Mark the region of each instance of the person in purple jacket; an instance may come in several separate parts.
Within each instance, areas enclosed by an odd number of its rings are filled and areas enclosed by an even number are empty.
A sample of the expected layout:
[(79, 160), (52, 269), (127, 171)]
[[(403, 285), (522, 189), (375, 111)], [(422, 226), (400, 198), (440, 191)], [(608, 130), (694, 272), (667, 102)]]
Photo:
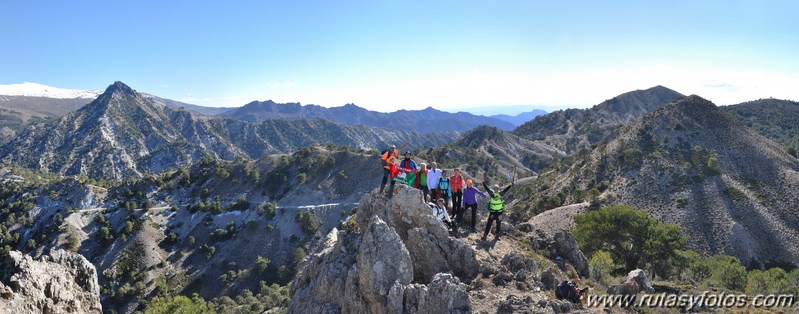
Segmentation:
[(469, 178), (466, 182), (466, 187), (463, 193), (463, 202), (464, 210), (467, 210), (471, 208), (471, 232), (476, 232), (476, 215), (478, 206), (476, 197), (479, 195), (486, 199), (487, 196), (473, 185), (473, 181)]

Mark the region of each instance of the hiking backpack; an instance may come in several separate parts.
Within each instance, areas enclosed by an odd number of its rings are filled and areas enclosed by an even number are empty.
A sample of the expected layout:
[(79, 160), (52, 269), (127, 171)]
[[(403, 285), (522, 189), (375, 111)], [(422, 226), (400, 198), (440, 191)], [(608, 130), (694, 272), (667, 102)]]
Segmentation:
[(562, 300), (568, 300), (574, 303), (580, 303), (580, 297), (576, 287), (575, 283), (571, 281), (563, 281), (555, 288), (555, 295), (557, 299)]

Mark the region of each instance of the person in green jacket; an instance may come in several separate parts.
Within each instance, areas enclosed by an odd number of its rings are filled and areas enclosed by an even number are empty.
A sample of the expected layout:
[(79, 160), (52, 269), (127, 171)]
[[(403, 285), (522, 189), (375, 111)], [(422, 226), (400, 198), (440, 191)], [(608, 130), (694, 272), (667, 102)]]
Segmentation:
[(492, 223), (496, 220), (496, 235), (495, 239), (499, 240), (501, 235), (501, 216), (503, 213), (505, 205), (504, 198), (513, 185), (513, 180), (510, 185), (500, 191), (500, 188), (498, 184), (493, 184), (493, 189), (489, 188), (484, 177), (483, 178), (483, 185), (485, 189), (490, 197), (488, 204), (489, 208), (489, 215), (484, 233), (481, 240), (485, 241), (490, 231)]

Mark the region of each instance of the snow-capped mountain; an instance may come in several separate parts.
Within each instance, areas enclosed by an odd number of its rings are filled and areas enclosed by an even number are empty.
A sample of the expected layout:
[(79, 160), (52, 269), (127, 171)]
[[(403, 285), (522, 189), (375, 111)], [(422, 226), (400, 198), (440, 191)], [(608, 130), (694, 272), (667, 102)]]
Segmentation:
[(48, 97), (47, 98), (67, 99), (80, 98), (93, 99), (99, 96), (103, 92), (99, 90), (82, 90), (58, 88), (36, 83), (26, 82), (19, 84), (0, 85), (0, 95), (13, 96)]

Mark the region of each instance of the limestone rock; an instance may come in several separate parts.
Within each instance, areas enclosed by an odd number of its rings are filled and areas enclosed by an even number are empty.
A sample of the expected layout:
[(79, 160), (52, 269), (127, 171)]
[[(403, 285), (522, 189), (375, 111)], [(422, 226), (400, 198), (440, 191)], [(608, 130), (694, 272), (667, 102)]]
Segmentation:
[(540, 280), (543, 285), (544, 290), (553, 290), (558, 284), (559, 283), (557, 278), (552, 268), (548, 268), (542, 272), (540, 276)]
[(406, 312), (413, 313), (471, 313), (471, 305), (467, 291), (467, 286), (459, 281), (458, 278), (448, 274), (439, 273), (435, 275), (432, 282), (427, 285), (416, 284), (409, 286), (405, 289), (405, 302), (404, 307)]
[(333, 230), (308, 258), (290, 286), (291, 301), (288, 309), (288, 313), (471, 313), (471, 305), (466, 285), (461, 281), (470, 281), (478, 276), (479, 266), (472, 248), (457, 239), (450, 238), (442, 223), (433, 217), (432, 212), (423, 202), (418, 190), (398, 185), (393, 198), (389, 200), (375, 193), (366, 196), (357, 211), (355, 218), (363, 234)]
[(630, 272), (627, 277), (625, 281), (626, 283), (631, 282), (635, 282), (639, 287), (641, 291), (649, 294), (654, 293), (654, 289), (651, 284), (651, 282), (644, 270), (637, 269)]
[(498, 314), (522, 313), (590, 313), (590, 311), (580, 310), (573, 304), (567, 301), (563, 300), (536, 299), (530, 296), (527, 296), (523, 298), (513, 295), (509, 295), (506, 299), (500, 302), (497, 311)]
[(617, 285), (610, 286), (608, 289), (608, 294), (614, 294), (633, 295), (642, 292), (649, 294), (651, 294), (655, 292), (648, 277), (644, 271), (640, 269), (636, 269), (629, 273), (624, 283)]
[(5, 313), (102, 313), (97, 273), (95, 267), (81, 255), (62, 250), (57, 250), (38, 259), (34, 259), (17, 251), (11, 251), (4, 261), (0, 281), (0, 290), (2, 294), (0, 301), (0, 312)]
[(418, 265), (414, 269), (414, 281), (425, 283), (432, 281), (434, 275), (440, 272), (450, 272), (468, 283), (477, 276), (479, 269), (479, 265), (475, 256), (473, 249), (464, 243), (447, 237), (441, 238), (437, 234), (429, 232), (424, 228), (415, 228), (408, 231), (408, 239), (406, 243), (409, 252), (414, 261), (414, 265)]
[(558, 231), (553, 237), (551, 245), (551, 249), (554, 256), (561, 256), (571, 263), (580, 276), (585, 277), (589, 276), (588, 260), (579, 248), (579, 247), (575, 238), (570, 232), (564, 231)]
[(535, 273), (537, 272), (537, 267), (534, 261), (530, 258), (521, 256), (514, 252), (512, 252), (505, 255), (501, 261), (501, 264), (505, 266), (512, 272), (516, 273), (524, 270), (525, 271)]
[(395, 284), (404, 285), (410, 284), (413, 278), (413, 265), (408, 251), (400, 240), (398, 235), (382, 220), (374, 216), (364, 236), (358, 250), (357, 265), (359, 272), (358, 282), (361, 292), (369, 306), (369, 312), (374, 313), (381, 312), (388, 302), (389, 292)]

